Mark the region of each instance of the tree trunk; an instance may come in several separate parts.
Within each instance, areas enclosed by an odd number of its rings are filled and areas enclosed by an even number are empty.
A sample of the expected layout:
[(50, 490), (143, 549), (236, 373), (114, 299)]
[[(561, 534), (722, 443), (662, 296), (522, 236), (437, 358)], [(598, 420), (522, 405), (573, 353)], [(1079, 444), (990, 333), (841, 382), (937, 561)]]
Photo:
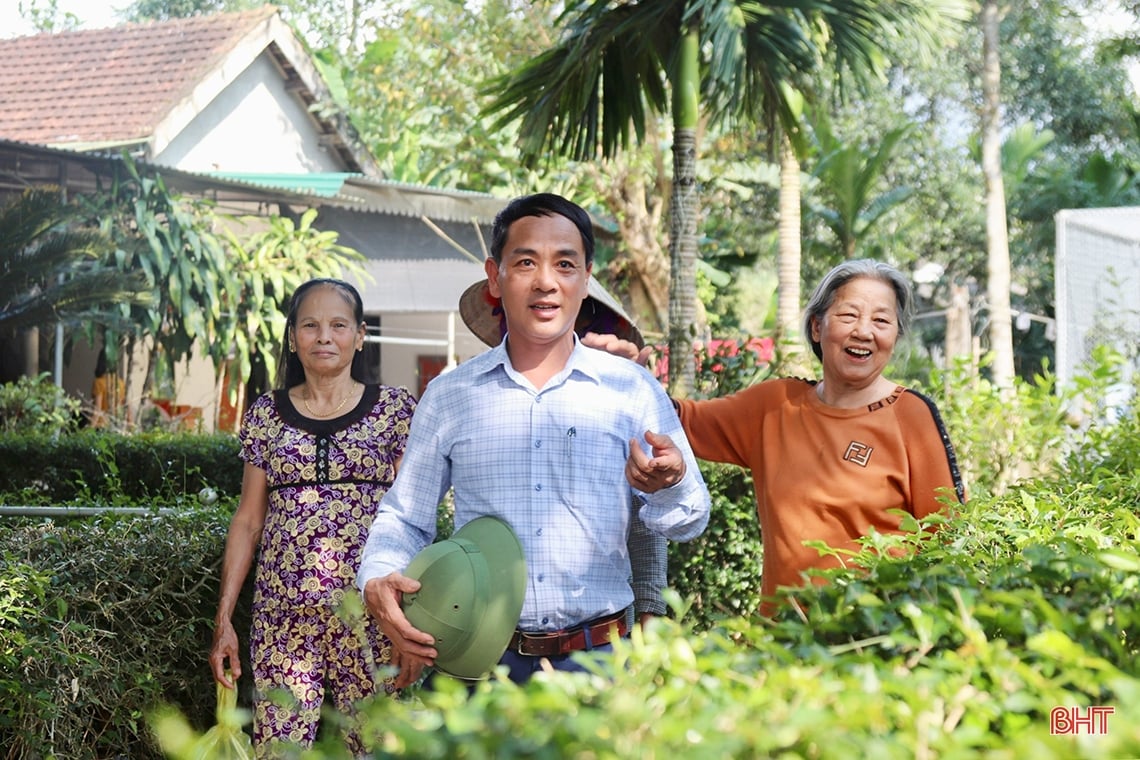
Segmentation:
[(672, 82), (674, 134), (673, 149), (673, 178), (670, 223), (669, 392), (675, 397), (684, 398), (692, 393), (695, 383), (695, 366), (692, 346), (694, 335), (704, 330), (697, 324), (696, 291), (697, 226), (699, 207), (696, 178), (696, 139), (699, 120), (699, 39), (696, 25), (691, 25), (686, 31), (680, 47), (676, 72)]
[(644, 335), (652, 331), (662, 336), (668, 332), (670, 273), (669, 259), (664, 244), (661, 224), (665, 209), (665, 198), (658, 190), (656, 178), (649, 177), (625, 160), (624, 155), (611, 160), (605, 177), (595, 164), (590, 167), (589, 172), (599, 195), (616, 220), (622, 247), (621, 255), (611, 262), (610, 271), (626, 284), (631, 308), (630, 312)]
[(992, 373), (994, 384), (1003, 389), (1011, 389), (1014, 376), (1010, 298), (1011, 271), (1006, 210), (1001, 162), (999, 29), (1000, 13), (997, 0), (985, 0), (981, 12), (983, 39), (983, 62), (982, 77), (983, 97), (981, 119), (982, 141), (982, 163), (986, 192), (986, 228), (988, 263), (988, 281), (987, 290), (990, 348), (993, 353)]
[(791, 142), (786, 135), (781, 138), (780, 159), (780, 183), (778, 201), (777, 324), (779, 345), (781, 350), (787, 358), (789, 368), (805, 364), (804, 347), (800, 328), (801, 306), (801, 196), (800, 165)]
[(21, 337), (23, 345), (23, 361), (24, 363), (23, 374), (28, 377), (33, 378), (38, 377), (40, 371), (39, 364), (39, 358), (40, 354), (39, 345), (39, 338), (40, 334), (38, 328), (34, 327), (26, 329), (22, 332)]
[(970, 299), (968, 289), (965, 285), (954, 283), (950, 287), (950, 303), (947, 309), (947, 317), (945, 341), (945, 352), (948, 365), (957, 359), (968, 356), (973, 364), (973, 351), (972, 328), (970, 312)]

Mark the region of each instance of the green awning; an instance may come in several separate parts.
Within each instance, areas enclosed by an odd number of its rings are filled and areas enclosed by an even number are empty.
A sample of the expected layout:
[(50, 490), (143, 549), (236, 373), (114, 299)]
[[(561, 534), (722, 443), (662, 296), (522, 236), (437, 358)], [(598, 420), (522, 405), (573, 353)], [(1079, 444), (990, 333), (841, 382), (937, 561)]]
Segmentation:
[(351, 177), (363, 176), (358, 173), (270, 173), (248, 172), (202, 172), (206, 175), (234, 181), (313, 195), (321, 197), (333, 197), (339, 194), (346, 180)]

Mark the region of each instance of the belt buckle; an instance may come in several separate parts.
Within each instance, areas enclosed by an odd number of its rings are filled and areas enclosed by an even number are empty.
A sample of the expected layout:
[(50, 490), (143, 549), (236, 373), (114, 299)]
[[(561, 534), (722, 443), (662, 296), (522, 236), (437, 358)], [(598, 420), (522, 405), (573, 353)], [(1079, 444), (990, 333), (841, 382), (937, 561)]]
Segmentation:
[(625, 610), (600, 621), (589, 627), (590, 633), (594, 646), (600, 646), (613, 643), (614, 640), (621, 638), (625, 614)]
[(540, 642), (544, 645), (551, 641), (557, 642), (559, 634), (530, 634), (519, 631), (519, 637), (518, 644), (515, 650), (519, 655), (536, 657), (541, 656), (548, 656), (549, 654), (545, 646), (541, 648), (541, 651), (528, 651), (528, 644), (533, 643), (537, 644)]

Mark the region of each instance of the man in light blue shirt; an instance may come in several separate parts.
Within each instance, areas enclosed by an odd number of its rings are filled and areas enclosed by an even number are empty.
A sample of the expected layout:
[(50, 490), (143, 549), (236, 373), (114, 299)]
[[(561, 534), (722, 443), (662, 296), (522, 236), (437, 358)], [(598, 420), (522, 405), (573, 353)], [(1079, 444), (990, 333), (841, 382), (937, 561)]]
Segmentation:
[[(574, 651), (607, 648), (610, 632), (624, 633), (626, 610), (633, 601), (627, 540), (634, 511), (646, 528), (671, 540), (690, 541), (708, 525), (709, 495), (671, 402), (660, 383), (641, 365), (580, 345), (574, 329), (592, 271), (594, 244), (590, 217), (576, 204), (553, 194), (538, 194), (513, 200), (496, 218), (486, 270), (490, 295), (501, 300), (508, 333), (498, 346), (432, 381), (418, 404), (399, 474), (381, 503), (370, 531), (357, 580), (370, 610), (393, 643), (398, 686), (410, 685), (435, 655), (432, 636), (411, 626), (400, 608), (401, 594), (416, 592), (420, 583), (401, 574), (413, 556), (435, 539), (436, 507), (449, 488), (454, 488), (456, 528), (479, 516), (496, 516), (511, 525), (523, 546), (529, 580), (518, 629), (503, 659), (513, 680), (524, 682), (546, 659), (555, 669), (577, 670)], [(666, 487), (651, 494), (636, 490), (643, 469), (672, 473)]]

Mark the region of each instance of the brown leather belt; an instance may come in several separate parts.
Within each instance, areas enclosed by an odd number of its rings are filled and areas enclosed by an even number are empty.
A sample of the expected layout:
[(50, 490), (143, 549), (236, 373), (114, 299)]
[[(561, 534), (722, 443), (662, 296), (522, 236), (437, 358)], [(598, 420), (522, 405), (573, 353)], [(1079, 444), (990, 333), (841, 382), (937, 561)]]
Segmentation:
[(607, 644), (628, 633), (627, 609), (616, 613), (595, 619), (575, 628), (551, 632), (527, 632), (516, 630), (512, 637), (508, 646), (509, 650), (525, 656), (552, 656), (563, 655)]

